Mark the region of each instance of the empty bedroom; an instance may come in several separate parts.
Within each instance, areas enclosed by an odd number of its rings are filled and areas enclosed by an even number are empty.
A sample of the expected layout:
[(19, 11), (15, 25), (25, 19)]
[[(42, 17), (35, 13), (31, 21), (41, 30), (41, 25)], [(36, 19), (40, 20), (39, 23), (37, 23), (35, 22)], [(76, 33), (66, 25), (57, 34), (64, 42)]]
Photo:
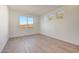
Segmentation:
[(0, 52), (3, 53), (79, 53), (79, 5), (0, 5)]

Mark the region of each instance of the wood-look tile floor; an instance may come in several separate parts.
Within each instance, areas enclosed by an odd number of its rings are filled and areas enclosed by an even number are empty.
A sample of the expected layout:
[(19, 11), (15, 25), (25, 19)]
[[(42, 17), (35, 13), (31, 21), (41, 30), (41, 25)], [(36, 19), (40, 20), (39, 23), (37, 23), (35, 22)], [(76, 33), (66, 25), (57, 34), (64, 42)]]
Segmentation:
[(30, 36), (26, 36), (15, 38), (9, 39), (9, 40), (3, 50), (2, 53), (69, 53), (67, 52), (71, 53), (74, 52), (78, 53), (79, 51), (79, 46), (74, 45), (63, 41), (58, 40), (54, 38), (50, 38), (46, 36), (42, 35), (32, 35)]

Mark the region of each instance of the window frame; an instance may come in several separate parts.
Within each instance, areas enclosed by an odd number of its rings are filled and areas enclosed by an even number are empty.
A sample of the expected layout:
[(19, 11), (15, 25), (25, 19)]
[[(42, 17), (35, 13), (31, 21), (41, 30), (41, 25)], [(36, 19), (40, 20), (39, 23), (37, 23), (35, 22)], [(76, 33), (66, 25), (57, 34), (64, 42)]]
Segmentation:
[[(27, 28), (32, 29), (33, 27), (34, 22), (34, 16), (23, 16), (27, 18), (26, 21), (27, 23), (23, 25), (20, 24), (20, 15), (19, 17), (19, 25), (21, 30), (25, 30)], [(32, 17), (33, 18), (32, 22), (33, 20), (33, 23), (32, 24), (28, 24), (28, 19), (29, 21), (28, 17)]]

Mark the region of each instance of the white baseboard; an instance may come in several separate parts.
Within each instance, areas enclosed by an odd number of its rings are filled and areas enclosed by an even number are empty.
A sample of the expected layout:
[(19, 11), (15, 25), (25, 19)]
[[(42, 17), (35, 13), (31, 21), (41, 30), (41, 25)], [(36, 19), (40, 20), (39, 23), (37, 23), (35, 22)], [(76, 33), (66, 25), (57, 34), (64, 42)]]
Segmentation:
[(55, 38), (62, 41), (69, 43), (74, 45), (79, 46), (79, 44), (71, 42), (66, 40), (62, 40), (62, 38), (57, 37), (48, 35), (45, 33), (40, 33), (43, 35), (47, 36), (51, 38)]
[(24, 36), (33, 35), (38, 34), (42, 34), (49, 37), (59, 39), (57, 40), (62, 40), (62, 41), (67, 42), (71, 44), (73, 44), (79, 46), (79, 44), (68, 41), (64, 39), (63, 41), (62, 39), (62, 38), (54, 36), (48, 35), (45, 33), (37, 32), (39, 33), (36, 33), (24, 34), (12, 36), (9, 38), (12, 38)]
[(2, 52), (9, 39), (9, 37), (4, 43), (2, 46), (1, 50), (0, 48), (0, 54)]
[(13, 38), (17, 37), (26, 36), (38, 34), (41, 34), (38, 32), (36, 33), (35, 33), (23, 34), (11, 36), (8, 38)]

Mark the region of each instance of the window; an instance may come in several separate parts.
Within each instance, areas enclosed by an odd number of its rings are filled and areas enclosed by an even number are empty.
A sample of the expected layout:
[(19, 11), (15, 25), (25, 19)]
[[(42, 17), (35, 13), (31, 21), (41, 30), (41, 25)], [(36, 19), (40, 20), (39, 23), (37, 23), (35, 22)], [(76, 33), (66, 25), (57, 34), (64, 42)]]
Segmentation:
[(23, 30), (27, 28), (32, 28), (33, 20), (33, 16), (20, 16), (19, 18), (20, 28)]
[(23, 16), (20, 16), (19, 19), (20, 21), (20, 25), (26, 25), (27, 23), (27, 17)]
[(33, 24), (33, 16), (28, 16), (28, 24)]

